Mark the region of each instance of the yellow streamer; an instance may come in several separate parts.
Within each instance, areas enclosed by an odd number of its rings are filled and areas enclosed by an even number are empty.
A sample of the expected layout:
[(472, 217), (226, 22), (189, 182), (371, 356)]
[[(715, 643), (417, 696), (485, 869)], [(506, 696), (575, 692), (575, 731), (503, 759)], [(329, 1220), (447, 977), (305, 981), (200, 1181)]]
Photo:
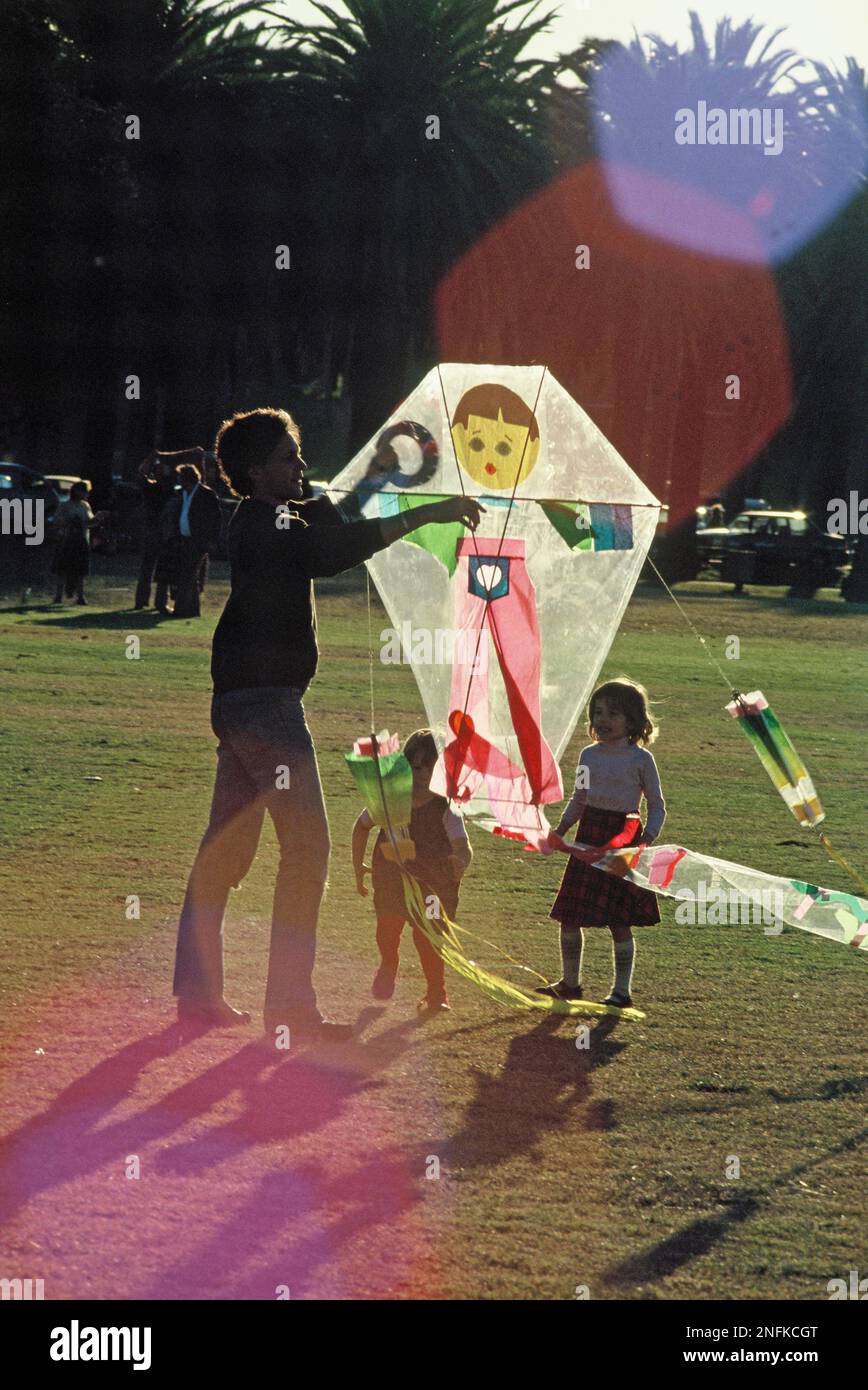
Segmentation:
[[(451, 921), (442, 911), (436, 929), (427, 915), (425, 901), (417, 880), (400, 865), (408, 916), (413, 924), (419, 928), (445, 962), (460, 975), (475, 984), (501, 1004), (576, 1017), (610, 1015), (632, 1021), (641, 1021), (646, 1017), (643, 1012), (632, 1007), (622, 1008), (586, 1000), (574, 1001), (561, 1000), (529, 992), (496, 975), (485, 970), (466, 957), (456, 933), (472, 934)], [(526, 970), (504, 952), (499, 951), (512, 963)]]

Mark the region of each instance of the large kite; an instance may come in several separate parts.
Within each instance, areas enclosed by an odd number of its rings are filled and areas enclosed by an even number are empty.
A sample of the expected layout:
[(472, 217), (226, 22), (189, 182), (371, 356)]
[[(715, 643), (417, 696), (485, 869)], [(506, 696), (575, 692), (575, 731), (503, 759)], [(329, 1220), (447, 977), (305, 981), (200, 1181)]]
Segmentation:
[(366, 562), (393, 625), (381, 635), (381, 660), (411, 663), (430, 723), (445, 735), (445, 745), (431, 787), (497, 832), (536, 843), (549, 830), (543, 807), (564, 798), (558, 762), (591, 692), (638, 577), (657, 524), (660, 504), (592, 421), (544, 367), (491, 366), (453, 363), (432, 370), (332, 483), (329, 492), (346, 516), (388, 517), (440, 498), (463, 493), (478, 498), (486, 512), (475, 535), (458, 525), (422, 527)]
[[(345, 519), (390, 517), (453, 494), (474, 495), (486, 510), (476, 534), (459, 525), (422, 527), (366, 562), (393, 626), (381, 633), (380, 660), (411, 664), (431, 724), (445, 740), (430, 786), (486, 828), (546, 852), (552, 850), (544, 807), (564, 797), (558, 762), (597, 679), (655, 533), (660, 504), (586, 414), (545, 368), (446, 364), (432, 370), (328, 488)], [(868, 901), (792, 879), (785, 880), (676, 846), (620, 848), (616, 842), (595, 850), (561, 841), (559, 848), (663, 895), (719, 907), (722, 894), (762, 906), (777, 931), (784, 923), (863, 949), (868, 948)], [(403, 865), (414, 854), (408, 828), (412, 778), (395, 736), (374, 735), (358, 742), (347, 760), (375, 823), (387, 830), (387, 851), (401, 869), (408, 916), (452, 967), (503, 1003), (574, 1014), (613, 1013), (639, 1020), (640, 1011), (546, 999), (481, 968), (462, 948), (463, 929), (439, 915), (432, 921), (418, 883)], [(735, 693), (729, 711), (737, 717), (797, 820), (816, 828), (824, 816), (810, 777), (760, 692), (745, 696)], [(823, 846), (863, 885), (863, 881), (821, 835)]]

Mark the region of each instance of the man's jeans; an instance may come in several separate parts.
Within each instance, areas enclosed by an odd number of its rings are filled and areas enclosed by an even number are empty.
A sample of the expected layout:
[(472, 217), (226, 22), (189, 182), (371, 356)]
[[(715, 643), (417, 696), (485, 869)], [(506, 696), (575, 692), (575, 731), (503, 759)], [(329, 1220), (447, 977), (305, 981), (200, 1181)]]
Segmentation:
[(306, 724), (300, 691), (282, 686), (237, 690), (212, 698), (212, 727), (219, 740), (218, 765), (210, 818), (191, 873), (179, 926), (173, 993), (190, 1002), (215, 1005), (223, 997), (223, 918), (230, 888), (240, 884), (254, 860), (266, 809), (274, 823), (280, 847), (280, 864), (275, 888), (265, 1010), (294, 1019), (319, 1017), (312, 983), (318, 911), (326, 884), (330, 846), (328, 826), (313, 743)]

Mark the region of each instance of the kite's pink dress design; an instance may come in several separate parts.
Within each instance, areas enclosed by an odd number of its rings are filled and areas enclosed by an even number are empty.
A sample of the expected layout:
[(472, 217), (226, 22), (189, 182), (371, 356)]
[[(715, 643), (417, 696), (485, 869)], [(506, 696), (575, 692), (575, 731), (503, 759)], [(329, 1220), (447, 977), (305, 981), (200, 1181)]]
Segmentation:
[[(541, 730), (540, 687), (541, 651), (535, 589), (525, 563), (525, 541), (472, 537), (457, 541), (455, 635), (449, 723), (454, 736), (443, 751), (442, 764), (446, 795), (460, 804), (483, 790), (503, 828), (536, 828), (540, 822), (535, 806), (562, 799), (563, 787), (557, 762)], [(506, 690), (511, 718), (523, 768), (490, 742), (488, 653), (481, 647), (492, 641)]]

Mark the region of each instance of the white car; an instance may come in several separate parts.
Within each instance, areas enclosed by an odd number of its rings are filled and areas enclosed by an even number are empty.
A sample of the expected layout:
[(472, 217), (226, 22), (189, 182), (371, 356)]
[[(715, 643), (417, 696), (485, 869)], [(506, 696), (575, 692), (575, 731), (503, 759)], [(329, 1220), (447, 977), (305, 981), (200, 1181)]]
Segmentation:
[(52, 484), (60, 496), (61, 501), (68, 501), (71, 488), (75, 483), (85, 481), (85, 480), (76, 475), (45, 474), (45, 476), (48, 482)]

